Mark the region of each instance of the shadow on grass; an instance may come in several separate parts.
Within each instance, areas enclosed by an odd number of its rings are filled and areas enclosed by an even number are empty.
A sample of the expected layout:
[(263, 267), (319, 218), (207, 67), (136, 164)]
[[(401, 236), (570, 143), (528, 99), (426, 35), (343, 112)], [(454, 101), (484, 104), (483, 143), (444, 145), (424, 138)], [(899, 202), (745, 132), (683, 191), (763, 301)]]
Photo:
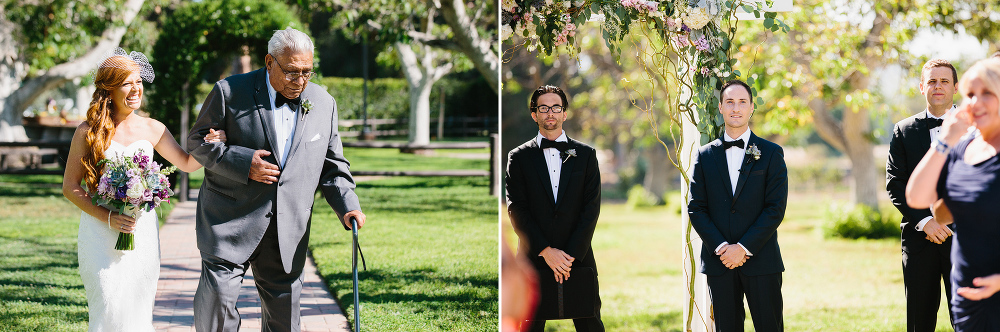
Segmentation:
[[(497, 300), (498, 283), (496, 275), (473, 275), (463, 276), (445, 275), (429, 268), (404, 271), (375, 270), (359, 271), (360, 286), (360, 300), (364, 303), (405, 303), (417, 312), (445, 310), (466, 312), (470, 315), (474, 315), (481, 311), (492, 309)], [(332, 287), (338, 302), (343, 309), (354, 305), (353, 294), (352, 273), (340, 273), (324, 274), (323, 277)]]
[(57, 237), (16, 237), (3, 234), (0, 238), (0, 250), (3, 254), (0, 258), (0, 326), (2, 331), (28, 331), (67, 330), (72, 325), (85, 324), (88, 318), (86, 294), (78, 273), (77, 254), (75, 250), (75, 238)]
[(16, 197), (18, 198), (33, 197), (63, 196), (61, 185), (43, 184), (22, 184), (0, 183), (0, 197)]

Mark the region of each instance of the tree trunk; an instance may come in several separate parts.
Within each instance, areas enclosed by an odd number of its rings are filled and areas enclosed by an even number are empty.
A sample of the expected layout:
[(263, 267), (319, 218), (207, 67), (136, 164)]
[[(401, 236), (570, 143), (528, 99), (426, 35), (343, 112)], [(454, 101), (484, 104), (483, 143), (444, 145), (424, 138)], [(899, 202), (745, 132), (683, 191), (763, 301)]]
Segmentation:
[(454, 34), (454, 41), (458, 44), (460, 51), (472, 61), (475, 67), (483, 76), (494, 91), (499, 92), (499, 57), (489, 48), (493, 41), (482, 39), (465, 10), (465, 2), (461, 0), (441, 0), (441, 10), (446, 22)]
[[(452, 66), (450, 62), (440, 66), (436, 66), (440, 53), (432, 48), (415, 42), (410, 45), (397, 42), (395, 46), (403, 64), (405, 76), (409, 87), (410, 103), (409, 144), (424, 145), (430, 143), (430, 104), (429, 99), (432, 85), (451, 70)], [(419, 60), (414, 48), (421, 50), (422, 55)]]
[(26, 65), (16, 56), (16, 46), (13, 46), (13, 53), (8, 53), (8, 43), (12, 45), (13, 24), (5, 20), (5, 13), (0, 12), (0, 50), (4, 58), (0, 61), (0, 105), (4, 105), (0, 112), (0, 141), (26, 141), (27, 137), (21, 124), (22, 112), (41, 94), (68, 81), (88, 74), (107, 53), (118, 46), (128, 27), (137, 15), (145, 0), (128, 0), (124, 6), (121, 25), (113, 25), (103, 32), (100, 40), (82, 56), (72, 61), (58, 65), (41, 72), (36, 76), (24, 81)]
[[(27, 64), (17, 61), (17, 48), (12, 37), (15, 28), (13, 23), (7, 20), (4, 7), (0, 5), (0, 105), (4, 104), (2, 99), (16, 91), (26, 73)], [(26, 141), (27, 137), (21, 123), (21, 112), (9, 111), (6, 106), (0, 110), (0, 142), (21, 141)]]

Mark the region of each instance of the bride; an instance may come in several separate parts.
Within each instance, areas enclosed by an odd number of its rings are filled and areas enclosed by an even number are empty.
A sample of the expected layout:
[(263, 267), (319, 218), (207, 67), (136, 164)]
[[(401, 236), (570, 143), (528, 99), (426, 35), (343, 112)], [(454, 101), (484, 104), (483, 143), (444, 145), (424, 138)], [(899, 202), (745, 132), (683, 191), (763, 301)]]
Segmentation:
[[(98, 165), (99, 160), (117, 155), (129, 156), (139, 152), (151, 158), (153, 150), (184, 172), (191, 172), (203, 167), (180, 147), (166, 127), (159, 121), (137, 115), (134, 111), (140, 107), (143, 95), (143, 81), (152, 82), (154, 74), (144, 54), (137, 52), (126, 53), (120, 47), (100, 63), (94, 78), (95, 90), (87, 114), (87, 121), (76, 128), (67, 162), (63, 183), (63, 194), (82, 211), (78, 239), (79, 272), (84, 282), (88, 301), (90, 331), (152, 331), (152, 313), (159, 271), (160, 260), (157, 217), (155, 211), (141, 212), (134, 218), (91, 203), (91, 193), (95, 193), (102, 171)], [(135, 250), (121, 251), (114, 249), (119, 232), (134, 233)], [(225, 141), (225, 133), (220, 130), (205, 139), (210, 142)]]

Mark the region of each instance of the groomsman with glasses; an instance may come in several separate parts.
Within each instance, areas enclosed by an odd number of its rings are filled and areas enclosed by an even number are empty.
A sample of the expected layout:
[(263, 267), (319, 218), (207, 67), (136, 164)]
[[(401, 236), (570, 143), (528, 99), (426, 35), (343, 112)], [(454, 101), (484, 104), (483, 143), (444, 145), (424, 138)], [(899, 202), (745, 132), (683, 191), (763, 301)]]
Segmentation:
[(601, 304), (598, 292), (596, 264), (591, 244), (600, 210), (600, 173), (594, 148), (567, 137), (561, 125), (567, 118), (566, 108), (568, 101), (565, 93), (558, 87), (546, 85), (540, 87), (533, 92), (529, 101), (530, 115), (539, 128), (538, 135), (510, 152), (505, 180), (508, 212), (513, 226), (519, 238), (518, 254), (530, 260), (538, 276), (541, 299), (532, 320), (522, 322), (521, 331), (544, 331), (545, 321), (551, 319), (572, 319), (577, 331), (605, 331), (599, 312)]
[(950, 304), (952, 293), (950, 278), (951, 264), (952, 229), (939, 223), (933, 218), (929, 209), (912, 209), (906, 203), (905, 188), (912, 173), (940, 132), (943, 118), (949, 110), (954, 109), (953, 98), (956, 93), (957, 72), (950, 62), (940, 59), (932, 59), (922, 66), (919, 88), (926, 101), (926, 109), (895, 124), (886, 167), (887, 181), (886, 187), (893, 205), (902, 213), (901, 230), (902, 263), (907, 311), (907, 331), (934, 331), (937, 321), (937, 314), (941, 301), (941, 286), (943, 281), (946, 296)]

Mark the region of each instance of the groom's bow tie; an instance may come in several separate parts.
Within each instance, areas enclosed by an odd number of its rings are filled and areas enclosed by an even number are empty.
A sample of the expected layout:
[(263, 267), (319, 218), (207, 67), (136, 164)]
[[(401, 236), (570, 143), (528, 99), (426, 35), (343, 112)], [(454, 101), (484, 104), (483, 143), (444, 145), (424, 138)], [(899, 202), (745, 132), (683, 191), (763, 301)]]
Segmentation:
[(738, 147), (742, 149), (744, 148), (744, 140), (742, 139), (737, 139), (739, 140), (731, 141), (727, 141), (723, 140), (723, 146), (726, 150), (731, 147)]
[(289, 99), (278, 92), (275, 101), (275, 107), (277, 108), (283, 105), (288, 104), (293, 111), (298, 109), (297, 108), (300, 104), (300, 98)]
[(928, 128), (931, 129), (942, 126), (943, 122), (943, 119), (937, 118), (928, 118), (924, 121), (927, 121)]
[(557, 148), (561, 153), (569, 149), (569, 142), (558, 142), (546, 139), (547, 138), (543, 138), (540, 146), (542, 149), (551, 148)]

